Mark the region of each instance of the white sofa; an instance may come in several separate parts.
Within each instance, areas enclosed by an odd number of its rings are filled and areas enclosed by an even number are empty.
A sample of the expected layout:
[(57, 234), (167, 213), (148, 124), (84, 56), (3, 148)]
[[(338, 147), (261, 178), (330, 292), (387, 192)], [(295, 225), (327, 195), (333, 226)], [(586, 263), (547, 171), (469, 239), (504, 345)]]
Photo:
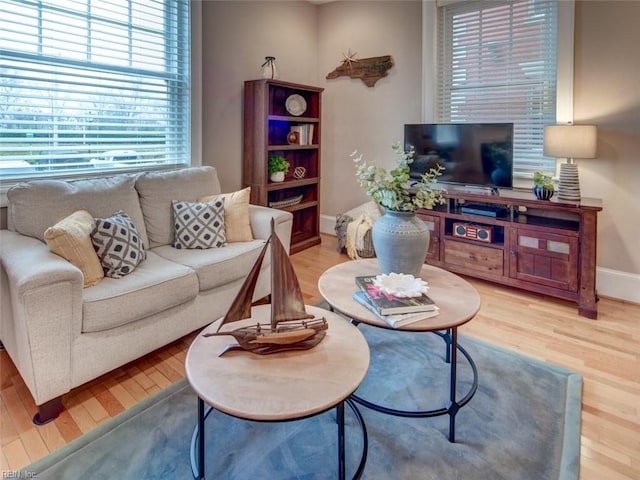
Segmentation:
[[(198, 250), (172, 248), (173, 220), (172, 200), (193, 201), (201, 197), (221, 192), (216, 170), (210, 166), (187, 169), (71, 181), (45, 180), (25, 182), (8, 191), (8, 229), (0, 231), (1, 298), (0, 338), (39, 407), (33, 422), (43, 423), (55, 418), (63, 408), (62, 395), (81, 385), (210, 323), (225, 313), (269, 234), (271, 219), (275, 219), (276, 231), (285, 246), (289, 247), (293, 216), (288, 212), (253, 205), (249, 205), (252, 241), (229, 243), (224, 247)], [(96, 285), (84, 288), (81, 270), (51, 251), (44, 241), (44, 230), (79, 209), (87, 209), (93, 217), (105, 218), (123, 209), (137, 226), (148, 256), (133, 272), (121, 278), (105, 278)], [(269, 295), (269, 262), (265, 261), (253, 300)]]

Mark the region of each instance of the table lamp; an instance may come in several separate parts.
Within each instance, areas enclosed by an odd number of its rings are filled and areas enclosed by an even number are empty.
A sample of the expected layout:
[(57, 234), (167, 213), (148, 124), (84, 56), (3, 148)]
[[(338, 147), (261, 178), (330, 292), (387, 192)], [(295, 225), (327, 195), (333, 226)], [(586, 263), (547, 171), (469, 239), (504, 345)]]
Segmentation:
[(581, 197), (577, 165), (573, 160), (577, 158), (585, 159), (590, 158), (595, 158), (596, 154), (597, 134), (596, 126), (590, 125), (548, 125), (544, 127), (544, 156), (567, 158), (567, 162), (561, 164), (560, 169), (558, 199), (579, 201)]

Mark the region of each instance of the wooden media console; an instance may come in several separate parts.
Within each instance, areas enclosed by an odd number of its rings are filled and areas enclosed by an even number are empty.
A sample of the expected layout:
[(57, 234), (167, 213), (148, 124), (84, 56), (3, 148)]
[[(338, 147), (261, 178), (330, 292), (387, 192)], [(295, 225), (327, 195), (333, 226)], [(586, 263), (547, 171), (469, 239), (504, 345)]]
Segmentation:
[(597, 227), (597, 213), (603, 209), (601, 199), (583, 198), (578, 202), (552, 199), (544, 201), (536, 199), (532, 192), (520, 191), (501, 191), (499, 195), (460, 189), (450, 188), (445, 195), (446, 204), (431, 210), (420, 210), (417, 215), (429, 226), (431, 237), (426, 263), (442, 267), (450, 271), (576, 302), (581, 316), (597, 319), (597, 295), (595, 286)]

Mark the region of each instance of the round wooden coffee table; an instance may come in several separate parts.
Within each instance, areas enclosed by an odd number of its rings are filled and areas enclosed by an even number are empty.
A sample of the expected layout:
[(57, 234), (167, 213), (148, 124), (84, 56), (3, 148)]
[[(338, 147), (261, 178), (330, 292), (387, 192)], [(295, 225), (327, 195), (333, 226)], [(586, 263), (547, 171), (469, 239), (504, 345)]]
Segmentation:
[[(367, 435), (365, 426), (357, 407), (349, 397), (355, 391), (366, 376), (370, 361), (369, 347), (362, 333), (345, 319), (326, 310), (307, 305), (307, 312), (327, 318), (329, 326), (325, 338), (316, 346), (307, 350), (291, 351), (262, 355), (241, 351), (231, 351), (221, 357), (217, 356), (227, 344), (235, 342), (232, 336), (203, 337), (204, 332), (217, 330), (219, 321), (214, 322), (196, 337), (187, 354), (185, 365), (187, 378), (198, 397), (198, 424), (194, 430), (191, 450), (192, 470), (196, 478), (205, 479), (204, 456), (205, 447), (204, 421), (213, 408), (240, 419), (263, 421), (287, 421), (309, 417), (336, 407), (338, 427), (338, 478), (345, 479), (344, 403), (348, 404), (353, 411), (362, 429), (364, 440), (362, 456), (354, 478), (359, 478), (364, 468), (367, 451)], [(270, 305), (253, 306), (251, 319), (231, 324), (234, 328), (250, 323), (269, 321)], [(211, 407), (205, 413), (205, 403)]]
[[(449, 441), (455, 442), (455, 417), (459, 409), (470, 401), (478, 388), (478, 375), (476, 366), (468, 352), (458, 344), (457, 328), (474, 318), (480, 307), (480, 297), (476, 289), (461, 277), (440, 268), (424, 265), (420, 277), (428, 283), (430, 288), (428, 294), (440, 309), (440, 313), (436, 316), (401, 327), (395, 330), (413, 332), (431, 332), (444, 338), (446, 349), (445, 359), (450, 365), (450, 387), (449, 404), (442, 408), (431, 410), (406, 411), (375, 404), (354, 394), (352, 398), (361, 404), (378, 411), (393, 415), (409, 417), (428, 417), (449, 414)], [(355, 283), (355, 277), (381, 274), (380, 268), (376, 259), (350, 261), (336, 265), (323, 273), (318, 282), (319, 291), (332, 308), (351, 319), (355, 324), (362, 323), (381, 328), (390, 329), (392, 328), (365, 307), (353, 299), (353, 295), (358, 289)], [(469, 391), (458, 401), (456, 389), (457, 357), (458, 350), (467, 359), (473, 371), (473, 383)]]

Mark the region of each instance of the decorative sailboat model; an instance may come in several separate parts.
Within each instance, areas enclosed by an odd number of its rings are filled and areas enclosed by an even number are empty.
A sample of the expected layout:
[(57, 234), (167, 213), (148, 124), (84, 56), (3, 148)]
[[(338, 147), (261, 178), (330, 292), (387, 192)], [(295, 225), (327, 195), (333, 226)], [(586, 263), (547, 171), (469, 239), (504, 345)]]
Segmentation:
[[(220, 323), (216, 332), (206, 333), (204, 337), (230, 335), (239, 343), (229, 345), (218, 355), (222, 356), (227, 351), (239, 349), (259, 354), (267, 354), (290, 350), (302, 350), (311, 348), (318, 344), (325, 336), (328, 324), (324, 317), (318, 318), (306, 312), (302, 294), (297, 277), (287, 253), (275, 232), (275, 225), (272, 218), (271, 225), (271, 233), (252, 268), (228, 311)], [(230, 330), (221, 331), (222, 327), (230, 323), (251, 318), (252, 298), (263, 261), (269, 244), (271, 247), (271, 313), (270, 324), (258, 323)]]

